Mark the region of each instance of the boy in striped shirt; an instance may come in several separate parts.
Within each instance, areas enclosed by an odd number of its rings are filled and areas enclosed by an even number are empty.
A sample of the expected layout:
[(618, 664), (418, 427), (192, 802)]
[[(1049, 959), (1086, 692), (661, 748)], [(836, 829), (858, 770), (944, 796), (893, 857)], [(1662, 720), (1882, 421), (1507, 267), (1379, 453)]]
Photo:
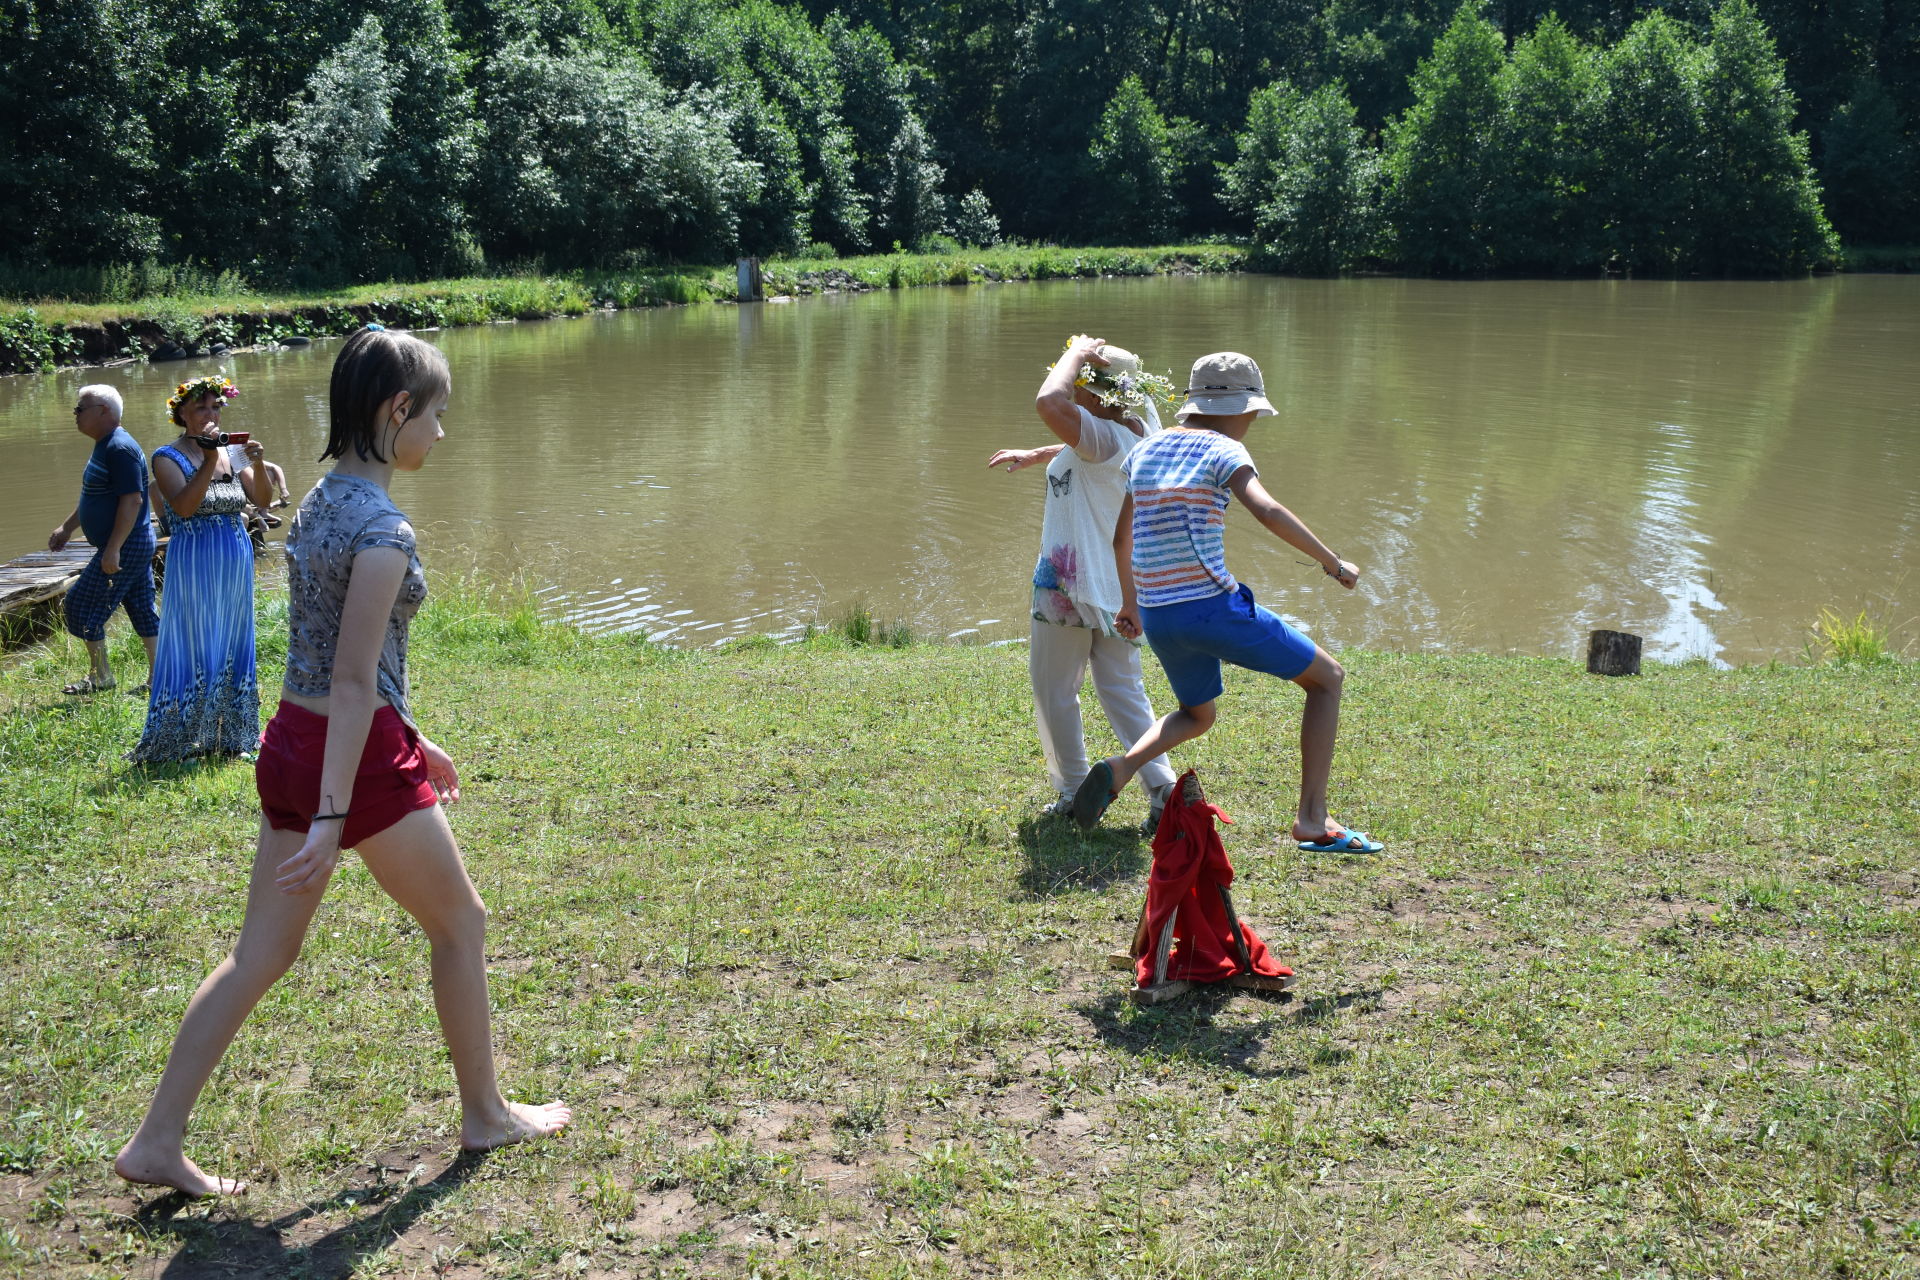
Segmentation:
[(1300, 738), (1302, 778), (1293, 837), (1305, 851), (1373, 853), (1384, 847), (1362, 832), (1344, 829), (1328, 817), (1327, 790), (1345, 671), (1334, 658), (1277, 615), (1255, 603), (1251, 591), (1228, 572), (1224, 556), (1225, 510), (1235, 496), (1273, 534), (1316, 560), (1347, 589), (1355, 587), (1359, 569), (1339, 557), (1264, 489), (1243, 440), (1256, 417), (1273, 415), (1256, 362), (1239, 353), (1217, 353), (1195, 362), (1176, 428), (1139, 443), (1122, 463), (1129, 485), (1114, 542), (1125, 599), (1115, 626), (1128, 636), (1145, 632), (1181, 706), (1160, 720), (1123, 755), (1096, 763), (1074, 797), (1075, 820), (1089, 830), (1144, 763), (1206, 732), (1215, 721), (1223, 661), (1293, 681), (1306, 691)]

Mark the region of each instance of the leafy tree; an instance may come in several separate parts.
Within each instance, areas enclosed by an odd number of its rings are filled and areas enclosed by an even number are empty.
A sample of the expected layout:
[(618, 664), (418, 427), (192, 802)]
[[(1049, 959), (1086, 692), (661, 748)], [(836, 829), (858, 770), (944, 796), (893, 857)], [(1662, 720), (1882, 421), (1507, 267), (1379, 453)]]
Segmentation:
[(990, 247), (1000, 243), (1001, 237), (999, 220), (994, 213), (989, 199), (978, 187), (959, 200), (952, 231), (961, 244), (968, 247)]
[[(271, 159), (271, 120), (252, 113), (245, 91), (250, 75), (249, 60), (229, 0), (161, 0), (145, 13), (158, 47), (138, 107), (148, 120), (165, 121), (165, 127), (154, 131), (153, 170), (146, 207), (159, 222), (164, 256), (174, 260), (243, 261), (266, 250), (262, 234), (280, 206), (274, 192), (279, 176)], [(284, 99), (274, 102), (274, 115), (285, 109)]]
[(1495, 159), (1490, 150), (1490, 129), (1498, 108), (1497, 82), (1505, 60), (1503, 37), (1468, 0), (1411, 79), (1414, 101), (1387, 129), (1386, 160), (1388, 212), (1402, 265), (1416, 271), (1475, 274), (1494, 264), (1487, 221)]
[(1252, 221), (1256, 256), (1275, 269), (1306, 274), (1336, 274), (1351, 267), (1372, 250), (1376, 235), (1380, 161), (1356, 122), (1356, 111), (1337, 86), (1326, 85), (1306, 95), (1280, 81), (1253, 94), (1235, 162), (1223, 172), (1227, 203)]
[(843, 111), (850, 138), (854, 179), (858, 196), (873, 216), (872, 237), (876, 243), (912, 244), (941, 231), (944, 200), (937, 194), (946, 172), (934, 159), (933, 143), (914, 104), (911, 72), (896, 61), (889, 43), (870, 25), (854, 29), (837, 13), (828, 19), (822, 31), (834, 58), (836, 74), (843, 91)]
[(1914, 146), (1908, 141), (1897, 104), (1876, 75), (1862, 76), (1848, 99), (1834, 112), (1823, 133), (1824, 157), (1820, 168), (1830, 216), (1837, 231), (1849, 240), (1867, 243), (1892, 243), (1913, 237), (1920, 218)]
[(1495, 262), (1502, 268), (1539, 272), (1562, 272), (1595, 263), (1594, 231), (1589, 224), (1592, 141), (1588, 129), (1598, 73), (1595, 54), (1550, 13), (1533, 32), (1517, 40), (1496, 81), (1497, 108), (1489, 145), (1496, 162), (1490, 166), (1486, 224)]
[(82, 265), (142, 260), (160, 249), (158, 221), (147, 211), (155, 170), (153, 137), (143, 108), (145, 68), (153, 66), (160, 54), (137, 6), (118, 0), (0, 0), (0, 49), (6, 50), (0, 72), (0, 254), (27, 263)]
[(1345, 85), (1364, 127), (1378, 129), (1412, 104), (1411, 80), (1422, 55), (1429, 52), (1457, 11), (1457, 0), (1324, 0), (1313, 20), (1313, 51), (1309, 59), (1277, 60), (1276, 70), (1306, 84), (1316, 77)]
[(289, 120), (276, 131), (275, 153), (294, 201), (293, 253), (302, 261), (318, 264), (353, 252), (342, 232), (356, 221), (363, 188), (380, 162), (389, 131), (395, 80), (385, 57), (385, 32), (378, 18), (370, 15), (310, 76), (304, 100), (297, 103)]
[(1700, 268), (1747, 273), (1801, 271), (1833, 260), (1838, 244), (1821, 206), (1819, 191), (1809, 164), (1807, 135), (1792, 129), (1796, 108), (1771, 38), (1749, 0), (1728, 0), (1713, 15), (1711, 40), (1698, 64), (1704, 169), (1711, 178), (1700, 185), (1695, 262)]
[(1301, 96), (1289, 83), (1279, 81), (1250, 95), (1244, 129), (1237, 135), (1235, 160), (1222, 167), (1222, 202), (1241, 218), (1243, 227), (1249, 227), (1260, 205), (1267, 200), (1281, 168), (1287, 161), (1288, 147)]
[(563, 262), (601, 261), (632, 252), (725, 254), (737, 240), (743, 212), (758, 194), (758, 170), (742, 158), (730, 139), (734, 109), (720, 91), (696, 90), (675, 100), (633, 56), (594, 48), (555, 54), (525, 45), (498, 55), (480, 102), (487, 133), (478, 175), (480, 225), (488, 250), (509, 256), (547, 254)]
[(896, 138), (888, 184), (889, 202), (881, 211), (883, 224), (896, 242), (910, 246), (943, 232), (946, 201), (938, 190), (945, 171), (930, 159), (930, 145), (923, 127), (916, 118), (909, 117)]
[(1677, 271), (1692, 260), (1696, 242), (1695, 211), (1703, 175), (1700, 159), (1704, 143), (1697, 89), (1699, 51), (1673, 19), (1658, 11), (1639, 21), (1603, 56), (1589, 126), (1595, 139), (1592, 193), (1600, 250), (1617, 269), (1664, 272)]
[(477, 123), (468, 79), (468, 59), (455, 47), (449, 15), (441, 0), (383, 0), (384, 27), (388, 38), (387, 62), (396, 80), (391, 112), (401, 126), (392, 130), (366, 200), (366, 216), (359, 233), (365, 238), (368, 273), (393, 277), (460, 272), (475, 267), (465, 200), (477, 157)]
[(789, 251), (813, 238), (846, 250), (868, 245), (870, 211), (856, 176), (853, 138), (844, 121), (842, 92), (828, 40), (797, 11), (766, 0), (662, 0), (646, 21), (647, 54), (669, 86), (722, 85), (735, 109), (735, 141), (743, 153), (766, 169), (765, 206), (751, 213), (742, 229), (749, 248), (767, 252)]
[(1088, 179), (1085, 187), (1093, 209), (1089, 220), (1100, 233), (1117, 242), (1150, 243), (1164, 237), (1171, 228), (1173, 164), (1168, 127), (1137, 76), (1128, 76), (1110, 99), (1095, 128), (1087, 153)]

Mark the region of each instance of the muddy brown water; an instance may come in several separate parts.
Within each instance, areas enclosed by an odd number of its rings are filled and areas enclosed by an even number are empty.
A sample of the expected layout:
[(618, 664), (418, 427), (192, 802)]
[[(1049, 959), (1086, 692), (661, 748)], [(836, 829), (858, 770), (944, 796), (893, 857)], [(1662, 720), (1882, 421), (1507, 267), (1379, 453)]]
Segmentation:
[[(1771, 283), (1312, 281), (1248, 277), (1013, 284), (635, 312), (433, 333), (455, 371), (447, 440), (394, 491), (420, 527), (428, 563), (527, 574), (550, 608), (594, 628), (640, 630), (682, 646), (756, 633), (789, 635), (858, 601), (927, 635), (990, 642), (1023, 638), (1044, 481), (1037, 469), (1010, 476), (983, 468), (994, 448), (1048, 441), (1030, 405), (1045, 366), (1076, 330), (1110, 337), (1180, 379), (1195, 355), (1236, 347), (1261, 361), (1279, 417), (1261, 420), (1247, 440), (1269, 488), (1364, 572), (1359, 590), (1346, 594), (1236, 509), (1230, 518), (1228, 561), (1262, 598), (1330, 646), (1576, 655), (1595, 626), (1642, 633), (1653, 657), (1739, 663), (1800, 656), (1819, 611), (1870, 612), (1911, 642), (1920, 625), (1920, 277), (1863, 276)], [(128, 399), (127, 425), (150, 451), (170, 438), (163, 401), (178, 379), (222, 365), (203, 361), (0, 379), (0, 558), (28, 551), (70, 510), (87, 449), (68, 412), (79, 385), (111, 381)], [(243, 389), (226, 427), (256, 433), (302, 493), (320, 474), (331, 341), (305, 348), (228, 356), (223, 363)]]

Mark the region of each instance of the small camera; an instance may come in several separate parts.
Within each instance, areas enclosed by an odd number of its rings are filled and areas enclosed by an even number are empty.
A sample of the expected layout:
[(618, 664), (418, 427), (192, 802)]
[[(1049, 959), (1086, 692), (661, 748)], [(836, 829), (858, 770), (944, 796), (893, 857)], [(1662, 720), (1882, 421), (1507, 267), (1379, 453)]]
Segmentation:
[(246, 432), (227, 433), (223, 432), (214, 432), (197, 438), (203, 449), (211, 450), (232, 445), (244, 445), (250, 441), (250, 433)]

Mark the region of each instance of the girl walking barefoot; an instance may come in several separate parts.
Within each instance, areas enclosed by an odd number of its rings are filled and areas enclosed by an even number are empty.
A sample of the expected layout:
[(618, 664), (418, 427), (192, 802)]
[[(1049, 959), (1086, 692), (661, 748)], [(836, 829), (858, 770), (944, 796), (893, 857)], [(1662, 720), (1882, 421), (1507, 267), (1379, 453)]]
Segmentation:
[(419, 469), (439, 438), (451, 383), (440, 351), (411, 335), (364, 329), (345, 342), (331, 371), (331, 434), (322, 460), (337, 459), (334, 468), (302, 501), (287, 543), (291, 633), (281, 703), (262, 739), (256, 773), (262, 816), (242, 932), (233, 950), (201, 984), (189, 1004), (149, 1111), (113, 1166), (128, 1181), (174, 1188), (193, 1196), (238, 1193), (245, 1185), (201, 1171), (182, 1151), (188, 1113), (248, 1014), (296, 958), (342, 849), (355, 849), (379, 885), (419, 923), (430, 944), (433, 996), (462, 1099), (461, 1147), (482, 1150), (555, 1133), (569, 1123), (572, 1112), (558, 1101), (537, 1107), (507, 1102), (498, 1088), (493, 1061), (484, 950), (485, 913), (440, 805), (460, 797), (452, 759), (415, 728), (407, 705), (406, 633), (426, 591), (412, 528), (387, 494), (392, 473)]

